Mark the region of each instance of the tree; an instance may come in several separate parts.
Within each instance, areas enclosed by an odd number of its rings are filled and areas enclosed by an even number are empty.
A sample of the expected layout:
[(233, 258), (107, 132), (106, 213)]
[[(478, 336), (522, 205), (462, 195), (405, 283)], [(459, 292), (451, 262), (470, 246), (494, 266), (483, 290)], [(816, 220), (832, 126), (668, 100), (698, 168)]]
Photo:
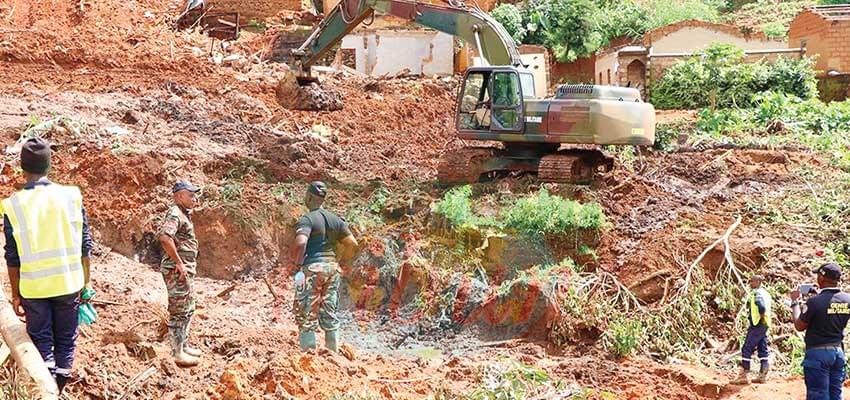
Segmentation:
[(596, 51), (602, 44), (602, 36), (596, 28), (592, 18), (597, 12), (596, 4), (591, 0), (531, 0), (526, 7), (523, 20), (528, 31), (526, 43), (539, 44), (551, 49), (557, 60), (563, 62), (570, 62), (580, 57), (589, 55)]
[(505, 28), (514, 40), (518, 43), (522, 43), (526, 35), (526, 30), (522, 22), (522, 15), (516, 5), (504, 3), (499, 5), (491, 12), (491, 16)]

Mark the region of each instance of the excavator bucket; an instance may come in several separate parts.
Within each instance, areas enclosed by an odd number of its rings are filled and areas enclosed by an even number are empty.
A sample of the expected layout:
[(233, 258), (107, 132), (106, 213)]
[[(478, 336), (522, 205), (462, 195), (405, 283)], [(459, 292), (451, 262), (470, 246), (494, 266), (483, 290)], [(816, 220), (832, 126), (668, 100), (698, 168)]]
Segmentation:
[(337, 92), (322, 88), (316, 80), (303, 80), (291, 70), (286, 70), (280, 77), (275, 92), (278, 103), (285, 108), (296, 110), (325, 111), (332, 111), (339, 110), (343, 108), (342, 96)]

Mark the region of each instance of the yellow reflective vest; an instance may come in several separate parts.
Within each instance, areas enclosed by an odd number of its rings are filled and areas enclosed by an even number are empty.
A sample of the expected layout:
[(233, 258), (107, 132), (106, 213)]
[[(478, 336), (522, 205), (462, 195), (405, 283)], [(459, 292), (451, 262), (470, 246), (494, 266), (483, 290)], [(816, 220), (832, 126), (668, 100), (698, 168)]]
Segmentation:
[(39, 299), (67, 295), (81, 290), (85, 284), (81, 259), (83, 231), (82, 197), (78, 187), (49, 184), (17, 192), (10, 197), (2, 201), (2, 210), (11, 223), (21, 264), (19, 287), (22, 298)]
[[(769, 293), (764, 288), (759, 288), (752, 291), (749, 297), (749, 306), (751, 325), (755, 326), (759, 325), (762, 319), (767, 327), (771, 327), (772, 311), (771, 312), (772, 304), (772, 299)], [(756, 301), (756, 297), (759, 297), (763, 301), (765, 310), (764, 314), (760, 313)]]

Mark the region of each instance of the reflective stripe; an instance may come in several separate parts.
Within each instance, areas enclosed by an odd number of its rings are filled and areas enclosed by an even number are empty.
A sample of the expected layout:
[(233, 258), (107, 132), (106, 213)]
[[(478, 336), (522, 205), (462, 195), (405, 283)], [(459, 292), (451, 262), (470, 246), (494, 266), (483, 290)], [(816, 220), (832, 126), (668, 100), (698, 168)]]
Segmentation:
[(21, 256), (25, 255), (30, 255), (32, 252), (32, 248), (29, 242), (28, 231), (28, 226), (26, 222), (26, 218), (20, 204), (17, 194), (10, 197), (10, 202), (19, 225), (19, 232), (20, 246), (23, 253)]
[(751, 359), (749, 358), (742, 358), (743, 361), (751, 361)]
[(46, 260), (53, 258), (68, 257), (81, 257), (82, 253), (81, 248), (76, 248), (76, 245), (74, 249), (63, 249), (49, 250), (36, 253), (32, 255), (27, 254), (19, 256), (22, 263), (33, 263)]
[(21, 253), (19, 256), (22, 263), (32, 263), (52, 258), (71, 256), (81, 256), (82, 252), (82, 233), (76, 224), (82, 221), (73, 221), (75, 202), (72, 197), (66, 192), (63, 200), (64, 200), (67, 216), (70, 220), (69, 224), (72, 237), (72, 247), (64, 249), (57, 249), (38, 252), (33, 252), (29, 239), (29, 228), (26, 217), (23, 211), (17, 194), (10, 197), (10, 201), (18, 223), (19, 235), (21, 247)]
[(74, 264), (33, 271), (20, 271), (20, 278), (23, 280), (27, 279), (32, 280), (49, 277), (57, 275), (61, 275), (72, 272), (82, 271), (82, 263), (76, 263)]
[(48, 361), (44, 364), (49, 368), (54, 368), (55, 366), (55, 361)]
[(71, 369), (69, 368), (56, 368), (54, 372), (57, 374), (65, 376), (67, 376), (71, 374)]

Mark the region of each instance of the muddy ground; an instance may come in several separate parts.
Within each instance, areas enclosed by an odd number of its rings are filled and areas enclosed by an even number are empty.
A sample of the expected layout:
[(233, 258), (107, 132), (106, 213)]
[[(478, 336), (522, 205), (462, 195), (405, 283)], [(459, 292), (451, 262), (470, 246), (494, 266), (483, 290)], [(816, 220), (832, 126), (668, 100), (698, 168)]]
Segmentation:
[[(617, 360), (601, 347), (597, 333), (556, 347), (548, 336), (561, 311), (540, 281), (514, 287), (506, 296), (495, 293), (500, 283), (538, 262), (576, 255), (569, 238), (549, 237), (541, 247), (493, 238), (468, 251), (483, 262), (483, 272), (469, 271), (462, 258), (445, 251), (457, 237), (435, 228), (430, 206), (447, 191), (434, 181), (436, 165), (444, 152), (465, 145), (452, 137), (456, 78), (365, 79), (341, 73), (325, 77), (322, 85), (343, 94), (344, 109), (332, 112), (293, 111), (280, 108), (275, 99), (276, 79), (285, 67), (255, 58), (266, 36), (248, 33), (228, 51), (244, 61), (218, 65), (209, 58), (210, 39), (196, 32), (172, 32), (167, 20), (179, 7), (165, 0), (97, 1), (78, 4), (12, 0), (0, 3), (0, 136), (7, 150), (0, 174), (0, 195), (8, 195), (21, 183), (16, 166), (16, 142), (24, 131), (37, 132), (55, 144), (54, 181), (81, 186), (97, 244), (92, 281), (100, 299), (98, 324), (82, 330), (70, 399), (218, 398), (223, 399), (292, 398), (317, 399), (366, 390), (388, 399), (459, 397), (481, 384), (483, 367), (508, 358), (544, 369), (555, 379), (629, 399), (717, 399), (800, 398), (803, 382), (792, 377), (745, 389), (728, 385), (734, 366), (725, 358), (731, 330), (730, 315), (712, 308), (706, 342), (716, 344), (704, 354), (717, 368), (695, 366), (694, 360), (655, 360), (644, 355)], [(649, 308), (661, 305), (682, 274), (682, 262), (690, 262), (741, 215), (744, 221), (731, 239), (739, 266), (782, 281), (798, 281), (821, 244), (799, 227), (764, 224), (746, 210), (752, 202), (781, 198), (808, 185), (797, 173), (803, 167), (831, 171), (821, 155), (759, 150), (715, 150), (670, 154), (646, 150), (634, 160), (620, 159), (616, 169), (587, 187), (547, 186), (554, 194), (602, 204), (611, 226), (597, 239), (596, 258), (582, 260), (587, 267), (612, 273)], [(305, 181), (323, 178), (333, 187), (328, 207), (348, 217), (363, 246), (354, 269), (346, 272), (343, 299), (347, 355), (298, 353), (295, 323), (289, 308), (291, 288), (287, 250)], [(161, 253), (152, 236), (169, 201), (168, 187), (177, 177), (190, 179), (205, 189), (194, 221), (201, 244), (198, 290), (200, 306), (193, 340), (206, 354), (200, 367), (180, 370), (170, 361), (164, 334), (165, 292), (155, 265)], [(475, 186), (478, 193), (520, 195), (535, 192), (542, 186), (531, 176), (512, 176)], [(718, 270), (724, 257), (719, 247), (702, 262), (707, 271)], [(152, 377), (132, 385), (133, 378), (152, 367)]]

